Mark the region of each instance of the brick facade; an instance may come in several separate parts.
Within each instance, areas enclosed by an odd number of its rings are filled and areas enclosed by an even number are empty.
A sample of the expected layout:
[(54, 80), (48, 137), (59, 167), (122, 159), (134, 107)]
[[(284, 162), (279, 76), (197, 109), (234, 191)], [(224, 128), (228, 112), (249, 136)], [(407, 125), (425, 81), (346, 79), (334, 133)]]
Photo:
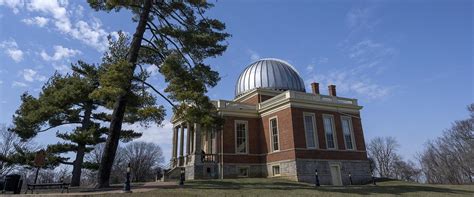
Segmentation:
[[(337, 166), (340, 170), (341, 179), (343, 184), (348, 184), (348, 174), (351, 173), (355, 184), (364, 182), (370, 178), (366, 149), (359, 110), (354, 110), (347, 112), (341, 112), (337, 109), (312, 107), (297, 107), (283, 104), (271, 111), (246, 115), (239, 111), (232, 113), (223, 114), (224, 123), (217, 133), (216, 137), (217, 149), (216, 163), (214, 167), (197, 166), (193, 168), (186, 166), (186, 171), (190, 170), (189, 176), (204, 178), (216, 178), (219, 173), (225, 178), (234, 178), (239, 177), (239, 170), (248, 169), (248, 177), (273, 177), (273, 166), (279, 166), (280, 176), (288, 179), (307, 182), (314, 182), (314, 170), (319, 169), (321, 184), (332, 184), (330, 168)], [(304, 124), (304, 113), (314, 114), (317, 134), (317, 148), (306, 148), (306, 140)], [(243, 154), (236, 153), (236, 134), (235, 121), (246, 121), (248, 129), (247, 134), (248, 148), (247, 153)], [(333, 117), (337, 149), (327, 149), (323, 120), (324, 115), (329, 115)], [(353, 150), (346, 150), (345, 145), (341, 117), (350, 117), (355, 146)], [(270, 124), (271, 118), (277, 118), (279, 145), (279, 150), (272, 151)], [(256, 93), (242, 101), (234, 103), (242, 103), (256, 106), (273, 97)]]
[[(235, 163), (262, 163), (286, 160), (292, 160), (297, 158), (310, 159), (329, 159), (360, 160), (367, 160), (365, 145), (361, 123), (359, 118), (359, 114), (352, 114), (353, 131), (355, 140), (356, 150), (345, 150), (341, 120), (341, 116), (346, 116), (348, 115), (330, 111), (314, 110), (298, 108), (288, 108), (259, 118), (249, 118), (225, 116), (225, 123), (223, 129), (224, 162)], [(315, 149), (306, 149), (306, 139), (304, 131), (303, 116), (303, 112), (314, 113), (316, 118), (316, 126), (318, 137), (319, 148)], [(248, 122), (248, 148), (249, 146), (248, 154), (235, 154), (235, 120), (243, 120)], [(335, 124), (338, 149), (335, 150), (326, 148), (326, 142), (322, 118), (324, 114), (333, 115)], [(271, 151), (269, 122), (271, 118), (277, 118), (278, 129), (279, 133), (279, 144), (280, 150), (273, 152)]]

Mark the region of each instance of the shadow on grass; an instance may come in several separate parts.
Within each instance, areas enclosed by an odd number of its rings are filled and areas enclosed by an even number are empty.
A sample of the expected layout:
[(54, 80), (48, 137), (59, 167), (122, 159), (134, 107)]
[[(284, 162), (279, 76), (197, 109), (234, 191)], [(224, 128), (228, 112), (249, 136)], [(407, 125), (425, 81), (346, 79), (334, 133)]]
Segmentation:
[(465, 190), (445, 188), (434, 187), (430, 186), (414, 185), (392, 185), (390, 186), (370, 186), (348, 187), (321, 187), (318, 191), (332, 192), (336, 193), (355, 194), (365, 195), (376, 194), (385, 194), (400, 195), (409, 193), (416, 194), (419, 192), (435, 193), (452, 194), (465, 195), (469, 194), (474, 195), (474, 192), (469, 191)]
[(248, 189), (260, 189), (283, 190), (296, 190), (313, 189), (309, 184), (287, 181), (289, 180), (269, 179), (230, 179), (228, 180), (209, 180), (191, 181), (187, 184), (186, 188), (199, 189), (208, 189), (225, 190)]
[(237, 179), (233, 180), (211, 180), (191, 181), (187, 182), (185, 188), (204, 190), (210, 189), (221, 190), (257, 189), (270, 190), (299, 190), (305, 192), (317, 191), (318, 192), (328, 192), (346, 194), (357, 194), (361, 195), (380, 194), (387, 194), (400, 195), (409, 193), (416, 194), (417, 192), (438, 193), (450, 194), (467, 195), (467, 194), (474, 195), (473, 191), (432, 186), (413, 184), (408, 185), (403, 183), (390, 185), (376, 185), (378, 186), (367, 185), (339, 187), (329, 186), (323, 186), (316, 188), (312, 185), (304, 183), (293, 182), (285, 180), (272, 179), (268, 181), (260, 179)]

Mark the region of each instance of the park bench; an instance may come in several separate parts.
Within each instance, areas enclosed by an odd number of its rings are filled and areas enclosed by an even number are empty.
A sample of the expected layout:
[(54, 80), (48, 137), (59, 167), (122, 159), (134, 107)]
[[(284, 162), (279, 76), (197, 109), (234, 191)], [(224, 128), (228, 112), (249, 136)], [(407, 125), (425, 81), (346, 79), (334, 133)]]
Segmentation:
[(46, 189), (57, 188), (61, 189), (61, 193), (65, 192), (64, 191), (65, 188), (68, 194), (69, 190), (69, 183), (61, 182), (59, 183), (44, 183), (32, 184), (28, 183), (27, 185), (27, 189), (26, 188), (25, 195), (28, 191), (29, 190), (31, 190), (32, 195), (34, 193), (32, 192), (36, 189)]

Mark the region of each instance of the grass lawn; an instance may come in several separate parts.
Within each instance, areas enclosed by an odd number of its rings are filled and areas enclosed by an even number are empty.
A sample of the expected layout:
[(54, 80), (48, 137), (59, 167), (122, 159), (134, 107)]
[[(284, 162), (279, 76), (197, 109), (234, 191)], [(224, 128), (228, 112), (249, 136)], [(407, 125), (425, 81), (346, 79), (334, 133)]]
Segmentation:
[(235, 179), (213, 180), (187, 181), (184, 188), (173, 188), (159, 189), (147, 192), (127, 194), (112, 194), (104, 196), (110, 196), (129, 195), (142, 197), (147, 196), (240, 196), (350, 196), (363, 195), (390, 196), (394, 195), (415, 196), (449, 196), (453, 195), (462, 196), (474, 196), (474, 185), (437, 185), (417, 184), (398, 181), (379, 182), (376, 187), (372, 185), (340, 187), (324, 186), (316, 188), (312, 185), (308, 184), (295, 182), (282, 179), (273, 179), (253, 178), (251, 179)]

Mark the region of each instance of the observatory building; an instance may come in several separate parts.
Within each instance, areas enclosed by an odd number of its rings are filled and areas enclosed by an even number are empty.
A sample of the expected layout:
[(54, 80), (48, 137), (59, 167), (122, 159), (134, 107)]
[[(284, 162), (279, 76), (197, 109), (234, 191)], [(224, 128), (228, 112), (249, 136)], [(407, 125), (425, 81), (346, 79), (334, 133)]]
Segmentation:
[(232, 101), (224, 100), (213, 101), (220, 115), (225, 121), (222, 127), (216, 128), (204, 128), (197, 124), (183, 121), (173, 116), (173, 145), (170, 168), (164, 177), (169, 178), (177, 178), (183, 169), (187, 179), (203, 179), (261, 177), (279, 177), (299, 181), (315, 183), (315, 170), (317, 170), (321, 185), (348, 185), (352, 179), (353, 184), (359, 184), (371, 179), (360, 115), (361, 106), (357, 104), (357, 99), (337, 97), (335, 85), (329, 85), (327, 94), (321, 94), (318, 82), (311, 83), (311, 90), (306, 93), (304, 81), (293, 66), (283, 60), (267, 58), (252, 63), (243, 70), (236, 82), (235, 89), (235, 97)]

